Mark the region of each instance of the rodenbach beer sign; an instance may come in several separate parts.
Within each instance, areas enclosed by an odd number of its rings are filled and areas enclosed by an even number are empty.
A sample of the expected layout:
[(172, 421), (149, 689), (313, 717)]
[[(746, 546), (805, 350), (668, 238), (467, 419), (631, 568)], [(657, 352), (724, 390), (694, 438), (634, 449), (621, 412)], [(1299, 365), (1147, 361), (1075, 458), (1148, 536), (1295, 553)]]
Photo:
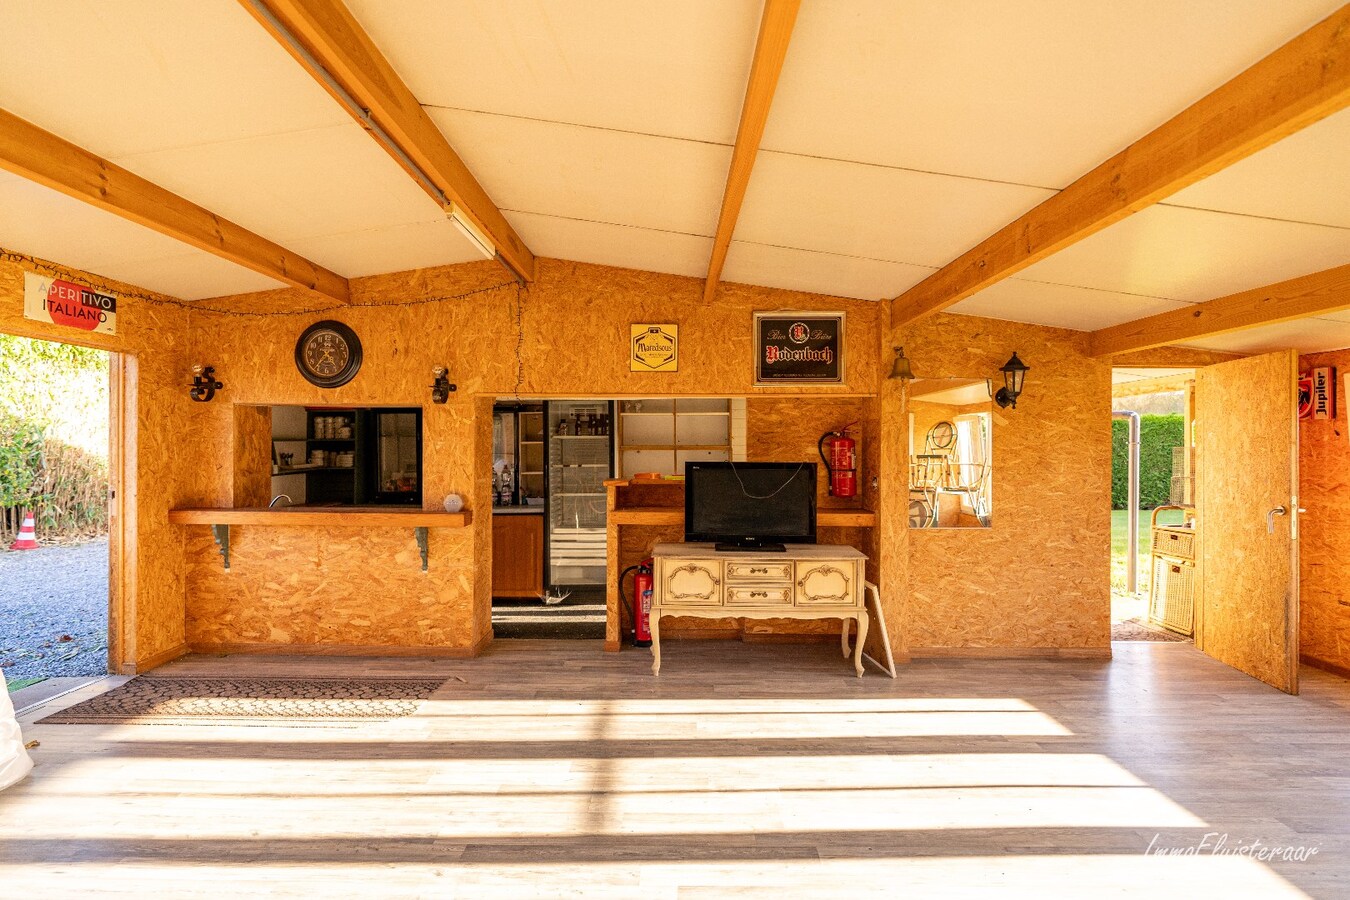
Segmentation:
[(756, 360), (755, 381), (757, 385), (792, 383), (843, 383), (843, 350), (844, 313), (755, 312), (754, 319)]
[(115, 334), (117, 296), (98, 292), (82, 285), (25, 271), (25, 289), (24, 312), (25, 318), (102, 334)]

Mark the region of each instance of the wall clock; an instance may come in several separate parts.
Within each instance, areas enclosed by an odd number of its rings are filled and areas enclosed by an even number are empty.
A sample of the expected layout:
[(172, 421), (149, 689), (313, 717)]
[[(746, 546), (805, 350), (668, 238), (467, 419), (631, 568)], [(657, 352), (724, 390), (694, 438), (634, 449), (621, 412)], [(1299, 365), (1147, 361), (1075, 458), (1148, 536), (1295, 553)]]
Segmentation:
[(295, 347), (295, 362), (301, 374), (314, 385), (325, 388), (336, 388), (352, 380), (359, 370), (362, 362), (362, 347), (359, 339), (353, 330), (341, 322), (326, 319), (309, 326), (301, 335)]

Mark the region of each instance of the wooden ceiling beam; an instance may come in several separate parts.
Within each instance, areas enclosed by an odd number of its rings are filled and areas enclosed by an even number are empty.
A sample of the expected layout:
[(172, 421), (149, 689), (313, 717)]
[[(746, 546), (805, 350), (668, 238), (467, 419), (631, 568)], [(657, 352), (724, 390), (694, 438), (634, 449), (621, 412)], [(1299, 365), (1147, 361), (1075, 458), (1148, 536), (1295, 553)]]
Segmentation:
[(1350, 264), (1265, 286), (1095, 331), (1091, 335), (1090, 356), (1103, 357), (1214, 336), (1350, 308)]
[(704, 292), (705, 302), (711, 300), (718, 285), (762, 138), (800, 5), (800, 0), (766, 0), (719, 216)]
[(346, 303), (351, 301), (347, 279), (117, 165), (0, 108), (0, 167), (40, 184), (279, 281)]
[(894, 300), (892, 323), (900, 325), (940, 311), (1013, 274), (1349, 105), (1350, 101), (1350, 8), (1349, 4), (1289, 42), (1013, 222), (1004, 227)]
[(449, 214), (454, 206), (494, 243), (498, 259), (523, 280), (533, 281), (536, 259), (364, 29), (340, 0), (239, 0), (246, 10), (332, 95)]

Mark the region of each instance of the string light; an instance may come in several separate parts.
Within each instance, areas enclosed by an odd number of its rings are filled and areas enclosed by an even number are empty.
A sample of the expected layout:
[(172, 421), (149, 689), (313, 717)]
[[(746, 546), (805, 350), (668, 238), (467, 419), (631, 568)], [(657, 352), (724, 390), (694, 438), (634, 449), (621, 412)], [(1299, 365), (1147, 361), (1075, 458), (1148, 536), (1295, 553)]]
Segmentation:
[(521, 284), (517, 282), (515, 310), (516, 326), (517, 333), (515, 347), (516, 377), (514, 394), (516, 402), (520, 401), (520, 392), (524, 381), (523, 350), (524, 333), (523, 328), (523, 308), (525, 297), (527, 293)]
[(363, 302), (339, 303), (290, 311), (241, 311), (208, 306), (199, 301), (183, 301), (124, 289), (100, 278), (48, 263), (31, 255), (0, 249), (0, 261), (16, 263), (40, 274), (79, 282), (101, 291), (152, 305), (176, 307), (190, 311), (240, 317), (261, 318), (307, 316), (317, 313), (360, 308), (400, 308), (456, 301), (516, 285), (517, 341), (517, 393), (523, 380), (523, 369), (521, 359), (521, 345), (523, 333), (520, 328), (522, 313), (521, 288), (515, 279), (454, 295), (444, 295), (388, 302)]

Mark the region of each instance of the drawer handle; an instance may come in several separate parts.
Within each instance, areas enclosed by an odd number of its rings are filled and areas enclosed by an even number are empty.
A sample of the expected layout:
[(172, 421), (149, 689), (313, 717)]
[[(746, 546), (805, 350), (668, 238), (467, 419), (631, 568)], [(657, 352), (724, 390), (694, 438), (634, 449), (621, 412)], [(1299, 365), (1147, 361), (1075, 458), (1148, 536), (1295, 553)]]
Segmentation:
[(768, 593), (764, 591), (751, 591), (749, 596), (754, 597), (768, 598)]

